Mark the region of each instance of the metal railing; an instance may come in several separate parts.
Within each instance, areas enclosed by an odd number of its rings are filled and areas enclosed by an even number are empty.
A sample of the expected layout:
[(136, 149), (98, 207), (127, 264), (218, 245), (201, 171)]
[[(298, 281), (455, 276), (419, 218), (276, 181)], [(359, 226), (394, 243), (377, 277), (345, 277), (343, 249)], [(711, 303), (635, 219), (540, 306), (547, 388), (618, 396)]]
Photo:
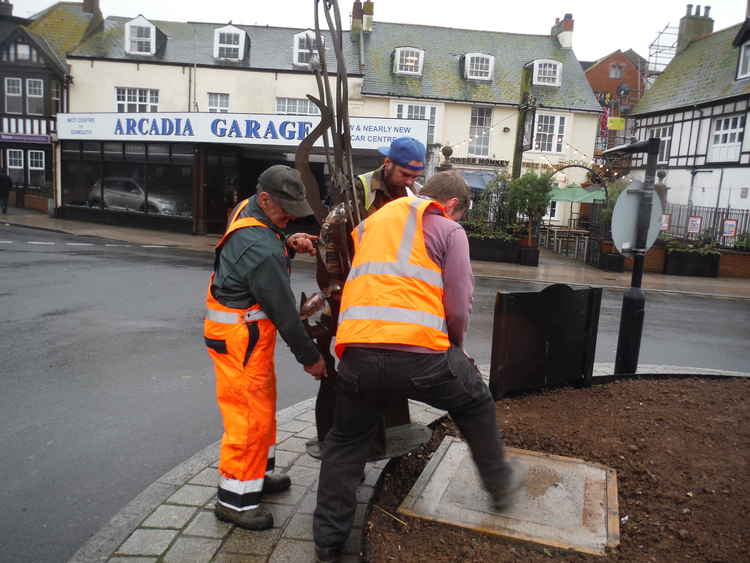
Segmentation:
[(669, 228), (666, 232), (675, 237), (693, 239), (703, 238), (712, 240), (720, 246), (729, 248), (734, 247), (736, 236), (725, 236), (725, 227), (733, 227), (737, 236), (750, 232), (750, 210), (696, 206), (681, 204), (667, 203), (664, 213), (670, 215)]

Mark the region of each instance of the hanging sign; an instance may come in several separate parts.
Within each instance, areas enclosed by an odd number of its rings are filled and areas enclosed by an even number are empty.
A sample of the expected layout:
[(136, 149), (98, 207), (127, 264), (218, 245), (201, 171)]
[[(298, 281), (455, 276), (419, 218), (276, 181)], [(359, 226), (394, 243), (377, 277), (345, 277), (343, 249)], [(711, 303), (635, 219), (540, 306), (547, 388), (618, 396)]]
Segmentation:
[(700, 234), (701, 230), (703, 218), (702, 216), (692, 216), (688, 218), (687, 231), (688, 234)]
[(625, 119), (621, 117), (609, 117), (608, 119), (607, 128), (610, 130), (615, 130), (620, 131), (625, 129)]
[(738, 221), (735, 219), (726, 219), (723, 221), (722, 232), (722, 236), (727, 237), (735, 237), (737, 233), (737, 225)]

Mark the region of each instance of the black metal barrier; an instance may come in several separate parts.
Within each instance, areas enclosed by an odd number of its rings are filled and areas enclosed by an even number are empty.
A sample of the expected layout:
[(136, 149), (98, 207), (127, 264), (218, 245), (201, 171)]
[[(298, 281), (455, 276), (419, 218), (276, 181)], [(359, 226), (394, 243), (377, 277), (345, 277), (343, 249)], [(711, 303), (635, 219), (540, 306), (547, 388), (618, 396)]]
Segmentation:
[(602, 292), (602, 288), (573, 289), (565, 284), (554, 284), (539, 292), (497, 294), (494, 314), (490, 376), (490, 389), (494, 398), (498, 399), (510, 392), (524, 391), (569, 384), (590, 386), (593, 369)]

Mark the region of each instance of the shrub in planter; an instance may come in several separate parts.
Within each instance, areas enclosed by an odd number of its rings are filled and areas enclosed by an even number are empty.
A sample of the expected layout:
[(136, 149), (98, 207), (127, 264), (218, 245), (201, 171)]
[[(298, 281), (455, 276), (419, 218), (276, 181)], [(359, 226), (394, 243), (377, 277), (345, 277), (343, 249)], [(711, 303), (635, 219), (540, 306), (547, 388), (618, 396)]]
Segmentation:
[(734, 250), (745, 252), (750, 252), (750, 232), (746, 232), (737, 236), (735, 240), (734, 246)]
[(465, 225), (467, 232), (469, 243), (471, 260), (479, 260), (501, 262), (517, 263), (519, 259), (519, 249), (518, 240), (514, 237), (503, 232), (478, 228), (470, 223)]
[(672, 239), (667, 242), (664, 269), (664, 274), (709, 277), (717, 277), (719, 272), (720, 252), (712, 240), (704, 238), (698, 239)]

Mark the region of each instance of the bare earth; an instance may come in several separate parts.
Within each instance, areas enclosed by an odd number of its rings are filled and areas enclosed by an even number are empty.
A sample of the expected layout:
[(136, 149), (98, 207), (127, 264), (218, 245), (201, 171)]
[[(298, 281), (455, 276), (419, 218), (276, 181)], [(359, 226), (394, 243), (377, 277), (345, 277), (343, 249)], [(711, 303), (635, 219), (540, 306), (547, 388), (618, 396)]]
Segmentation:
[(448, 417), (437, 422), (432, 440), (425, 447), (389, 464), (365, 530), (365, 560), (372, 562), (433, 562), (507, 562), (558, 561), (680, 562), (693, 561), (740, 563), (750, 561), (750, 466), (750, 379), (669, 378), (619, 381), (581, 389), (567, 388), (498, 401), (497, 418), (508, 446), (583, 459), (615, 468), (618, 480), (621, 545), (603, 558), (475, 533), (465, 530), (397, 514), (398, 506), (445, 435), (458, 433)]

